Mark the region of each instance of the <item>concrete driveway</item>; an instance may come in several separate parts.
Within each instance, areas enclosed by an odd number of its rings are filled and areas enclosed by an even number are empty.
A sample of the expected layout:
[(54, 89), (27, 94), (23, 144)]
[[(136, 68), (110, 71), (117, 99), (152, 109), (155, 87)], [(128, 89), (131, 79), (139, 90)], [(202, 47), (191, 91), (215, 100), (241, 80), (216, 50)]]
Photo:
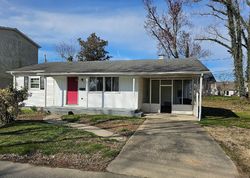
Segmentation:
[(108, 167), (107, 170), (114, 173), (145, 177), (156, 177), (195, 178), (231, 178), (238, 177), (238, 173), (234, 164), (214, 140), (209, 136), (207, 132), (194, 121), (181, 121), (181, 117), (175, 120), (173, 118), (167, 119), (167, 117), (164, 119), (148, 119), (128, 141), (119, 155)]
[(72, 177), (73, 178), (136, 178), (133, 176), (129, 176), (121, 175), (105, 172), (99, 172), (83, 171), (74, 169), (58, 168), (54, 168), (38, 166), (31, 165), (29, 164), (15, 163), (7, 161), (0, 161), (0, 177), (3, 178), (68, 178)]

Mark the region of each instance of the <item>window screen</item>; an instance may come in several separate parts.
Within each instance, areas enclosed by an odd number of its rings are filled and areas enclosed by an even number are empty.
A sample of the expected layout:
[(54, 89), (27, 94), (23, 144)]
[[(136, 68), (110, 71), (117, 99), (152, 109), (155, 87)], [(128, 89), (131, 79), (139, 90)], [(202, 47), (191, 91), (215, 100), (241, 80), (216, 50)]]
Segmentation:
[(105, 77), (105, 91), (119, 91), (119, 78), (117, 77)]
[(89, 91), (102, 91), (103, 89), (103, 77), (90, 77), (89, 84)]
[(159, 84), (160, 84), (159, 80), (152, 80), (151, 83), (152, 87), (151, 85), (151, 103), (153, 103), (158, 104), (159, 102)]
[(150, 98), (149, 96), (150, 94), (150, 79), (147, 78), (143, 80), (143, 103), (149, 103), (150, 101), (149, 102)]
[(31, 78), (30, 81), (30, 88), (39, 88), (39, 84), (40, 82), (39, 78), (35, 77), (37, 78)]

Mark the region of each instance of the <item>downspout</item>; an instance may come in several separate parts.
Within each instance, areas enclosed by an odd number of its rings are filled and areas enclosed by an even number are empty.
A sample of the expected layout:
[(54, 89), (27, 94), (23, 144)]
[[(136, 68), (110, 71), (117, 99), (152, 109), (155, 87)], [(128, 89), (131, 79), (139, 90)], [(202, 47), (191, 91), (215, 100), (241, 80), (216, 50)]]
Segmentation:
[(202, 109), (202, 88), (203, 76), (203, 72), (200, 77), (200, 83), (199, 98), (199, 118), (198, 116), (199, 121), (201, 121)]

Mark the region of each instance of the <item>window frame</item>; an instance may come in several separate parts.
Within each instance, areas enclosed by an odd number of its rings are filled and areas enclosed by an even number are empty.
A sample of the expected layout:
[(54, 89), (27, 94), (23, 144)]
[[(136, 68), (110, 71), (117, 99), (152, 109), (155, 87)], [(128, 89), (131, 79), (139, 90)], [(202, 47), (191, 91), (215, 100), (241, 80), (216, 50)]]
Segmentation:
[[(29, 89), (34, 90), (40, 90), (40, 77), (39, 76), (35, 76), (33, 77), (29, 77)], [(31, 87), (32, 83), (32, 81), (31, 83), (32, 79), (38, 79), (38, 87), (33, 88), (35, 87)]]
[[(89, 77), (88, 87), (88, 91), (91, 92), (102, 92), (104, 88), (103, 89), (104, 86), (103, 77)], [(95, 78), (93, 79), (97, 80), (97, 78), (101, 78), (102, 84), (101, 90), (98, 90), (98, 83), (96, 83), (95, 90), (90, 90), (90, 83), (92, 78)]]
[[(120, 85), (119, 87), (120, 82), (120, 78), (118, 77), (104, 77), (105, 79), (105, 84), (104, 87), (105, 85), (104, 92), (121, 92), (120, 91)], [(107, 80), (106, 79), (108, 78), (112, 79), (110, 81), (110, 90), (108, 91), (106, 89), (106, 82)], [(115, 88), (113, 84), (114, 84), (114, 79), (117, 78), (118, 80), (118, 87), (117, 85), (118, 90), (114, 90), (114, 88)]]

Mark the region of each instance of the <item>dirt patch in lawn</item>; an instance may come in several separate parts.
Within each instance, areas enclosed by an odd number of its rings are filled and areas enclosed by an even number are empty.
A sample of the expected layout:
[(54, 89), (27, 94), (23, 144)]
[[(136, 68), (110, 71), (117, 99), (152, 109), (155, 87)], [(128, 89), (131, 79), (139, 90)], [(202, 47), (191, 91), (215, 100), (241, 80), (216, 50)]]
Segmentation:
[(89, 171), (104, 171), (107, 166), (119, 153), (125, 142), (121, 142), (111, 139), (101, 138), (89, 132), (82, 130), (71, 128), (66, 126), (49, 124), (45, 122), (37, 121), (16, 121), (15, 123), (7, 125), (0, 128), (0, 160), (7, 160), (11, 161), (29, 163), (37, 165), (56, 167), (74, 168)]
[(27, 163), (31, 164), (38, 165), (53, 167), (70, 168), (75, 169), (79, 169), (87, 171), (105, 171), (105, 169), (108, 165), (112, 159), (107, 157), (104, 158), (101, 153), (99, 154), (97, 153), (93, 155), (83, 154), (66, 154), (60, 153), (53, 155), (46, 155), (39, 153), (34, 153), (36, 154), (28, 155), (22, 155), (22, 156), (14, 154), (10, 154), (0, 155), (0, 160), (6, 160), (16, 162)]
[(206, 129), (212, 136), (221, 146), (225, 151), (231, 158), (234, 161), (238, 168), (240, 173), (241, 173), (242, 177), (250, 177), (250, 129), (235, 127), (221, 127), (215, 126), (217, 127), (205, 127)]
[(19, 114), (17, 120), (43, 120), (43, 119), (46, 115), (46, 113), (40, 112), (36, 112), (38, 113), (26, 114)]
[(132, 135), (142, 123), (145, 120), (141, 119), (136, 119), (138, 120), (113, 120), (105, 122), (103, 122), (95, 124), (94, 125), (100, 128), (109, 130), (110, 131), (114, 133), (122, 135), (127, 137)]

